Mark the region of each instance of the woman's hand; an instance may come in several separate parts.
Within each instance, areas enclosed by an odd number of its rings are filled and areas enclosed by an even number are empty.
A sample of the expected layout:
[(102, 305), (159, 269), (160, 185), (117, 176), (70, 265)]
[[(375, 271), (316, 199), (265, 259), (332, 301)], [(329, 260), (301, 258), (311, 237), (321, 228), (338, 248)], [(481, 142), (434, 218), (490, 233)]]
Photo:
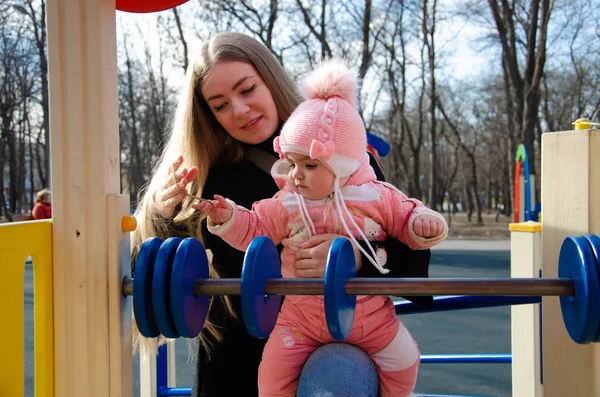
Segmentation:
[(226, 200), (223, 196), (218, 195), (214, 195), (215, 200), (209, 200), (203, 199), (198, 203), (193, 204), (192, 207), (208, 214), (209, 221), (217, 225), (223, 224), (231, 218), (233, 212), (230, 204)]
[[(295, 269), (294, 273), (297, 278), (323, 278), (328, 254), (332, 243), (334, 239), (342, 236), (335, 234), (321, 234), (308, 239), (296, 253), (295, 261), (294, 265)], [(356, 261), (357, 271), (361, 268), (362, 262), (361, 255), (359, 249), (353, 245)]]
[(185, 168), (179, 169), (179, 168), (183, 162), (183, 156), (179, 156), (172, 165), (172, 170), (167, 177), (165, 183), (162, 188), (154, 193), (154, 200), (158, 213), (164, 218), (171, 218), (177, 205), (182, 202), (184, 198), (188, 195), (186, 188), (189, 182), (190, 182), (196, 178), (199, 170), (196, 166), (191, 167), (189, 170)]
[(423, 215), (419, 215), (415, 220), (413, 224), (413, 230), (417, 236), (425, 238), (431, 238), (440, 236), (444, 230), (444, 224), (439, 218), (429, 215), (425, 214)]

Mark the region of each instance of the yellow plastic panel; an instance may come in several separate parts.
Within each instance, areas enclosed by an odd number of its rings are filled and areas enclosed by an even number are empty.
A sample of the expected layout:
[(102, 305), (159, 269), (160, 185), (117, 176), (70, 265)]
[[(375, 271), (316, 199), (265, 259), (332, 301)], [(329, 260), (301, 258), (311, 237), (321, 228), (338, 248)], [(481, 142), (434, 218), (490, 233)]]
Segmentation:
[(28, 256), (32, 256), (34, 273), (34, 338), (35, 350), (34, 354), (35, 388), (35, 397), (53, 397), (53, 305), (52, 282), (52, 220), (43, 221), (21, 222), (0, 225), (0, 271), (2, 275), (0, 279), (0, 311), (5, 318), (4, 324), (0, 329), (0, 338), (3, 342), (3, 357), (0, 361), (0, 376), (1, 394), (8, 396), (24, 396), (24, 276), (25, 262)]

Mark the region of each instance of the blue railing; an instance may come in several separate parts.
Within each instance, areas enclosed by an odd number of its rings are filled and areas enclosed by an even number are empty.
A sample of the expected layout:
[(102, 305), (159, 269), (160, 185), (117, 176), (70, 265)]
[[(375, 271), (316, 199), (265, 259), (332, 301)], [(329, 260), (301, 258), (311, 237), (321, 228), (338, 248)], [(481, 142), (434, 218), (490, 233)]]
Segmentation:
[(434, 298), (434, 303), (428, 307), (423, 307), (408, 301), (398, 301), (394, 302), (396, 314), (400, 315), (413, 314), (468, 309), (484, 308), (514, 305), (541, 303), (541, 297), (537, 296), (526, 296), (522, 297), (518, 296), (441, 296)]
[[(492, 307), (513, 305), (541, 303), (541, 297), (495, 296), (441, 296), (434, 298), (434, 303), (430, 306), (425, 308), (408, 301), (398, 301), (394, 302), (396, 313), (405, 315), (410, 314)], [(489, 354), (447, 354), (421, 355), (421, 363), (434, 364), (508, 364), (512, 363), (512, 354), (493, 353)], [(159, 347), (159, 354), (157, 358), (157, 383), (158, 397), (184, 397), (191, 396), (191, 387), (181, 387), (169, 388), (167, 381), (167, 362), (166, 345)], [(415, 397), (487, 397), (483, 396), (440, 395), (436, 394), (415, 394)]]

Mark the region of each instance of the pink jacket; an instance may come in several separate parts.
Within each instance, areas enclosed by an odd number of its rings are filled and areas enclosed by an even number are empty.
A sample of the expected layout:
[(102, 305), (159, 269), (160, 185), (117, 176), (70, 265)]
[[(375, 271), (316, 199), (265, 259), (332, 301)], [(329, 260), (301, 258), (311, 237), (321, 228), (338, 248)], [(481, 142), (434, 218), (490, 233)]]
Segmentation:
[[(355, 172), (341, 189), (346, 205), (354, 220), (370, 241), (383, 241), (389, 236), (404, 243), (412, 249), (427, 249), (444, 240), (447, 235), (447, 226), (443, 217), (438, 213), (426, 207), (419, 200), (410, 198), (391, 185), (377, 181), (372, 168), (363, 166)], [(254, 204), (251, 211), (230, 201), (233, 209), (233, 215), (228, 221), (220, 225), (208, 223), (209, 232), (222, 237), (229, 245), (244, 252), (252, 240), (259, 236), (268, 236), (276, 245), (282, 243), (283, 249), (281, 257), (283, 277), (294, 277), (293, 268), (295, 253), (311, 235), (302, 218), (299, 208), (299, 201), (289, 187), (285, 185), (284, 167), (288, 162), (284, 160), (275, 164), (272, 173), (281, 189), (273, 198), (258, 201)], [(322, 200), (304, 200), (317, 234), (332, 233), (347, 235), (336, 211), (333, 194)], [(415, 220), (422, 214), (434, 215), (444, 222), (445, 228), (441, 236), (435, 238), (427, 239), (416, 236), (412, 227)], [(350, 226), (356, 240), (362, 240), (360, 234)]]

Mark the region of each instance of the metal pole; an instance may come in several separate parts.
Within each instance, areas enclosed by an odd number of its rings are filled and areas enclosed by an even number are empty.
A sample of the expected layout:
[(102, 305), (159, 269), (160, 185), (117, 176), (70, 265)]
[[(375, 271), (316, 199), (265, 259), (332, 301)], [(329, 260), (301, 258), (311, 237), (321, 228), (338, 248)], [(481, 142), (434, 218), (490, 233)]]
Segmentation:
[[(345, 291), (347, 295), (396, 295), (413, 296), (446, 295), (517, 296), (574, 296), (575, 292), (573, 279), (501, 278), (478, 278), (458, 279), (446, 278), (440, 279), (418, 278), (408, 279), (358, 278), (346, 280)], [(324, 279), (314, 278), (304, 279), (267, 279), (265, 285), (265, 295), (324, 295)], [(239, 295), (241, 288), (240, 279), (207, 279), (194, 281), (194, 295)], [(123, 295), (129, 295), (133, 293), (132, 280), (124, 280), (123, 285)]]

